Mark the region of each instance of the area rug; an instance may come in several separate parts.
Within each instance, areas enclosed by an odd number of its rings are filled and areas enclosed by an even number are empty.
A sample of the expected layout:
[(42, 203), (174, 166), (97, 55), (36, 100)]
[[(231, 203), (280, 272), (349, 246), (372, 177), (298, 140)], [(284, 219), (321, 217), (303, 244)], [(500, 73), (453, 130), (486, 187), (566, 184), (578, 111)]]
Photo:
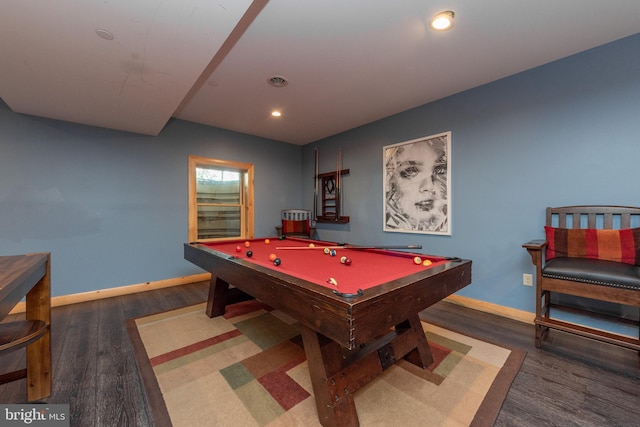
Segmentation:
[[(265, 427), (320, 426), (301, 338), (295, 320), (257, 301), (247, 301), (228, 306), (226, 315), (211, 319), (205, 316), (205, 303), (130, 320), (127, 325), (135, 351), (136, 359), (156, 426), (248, 426)], [(435, 360), (426, 371), (404, 361), (398, 362), (356, 393), (354, 398), (361, 426), (492, 426), (510, 386), (524, 359), (524, 352), (505, 348), (475, 339), (438, 326), (422, 322)]]

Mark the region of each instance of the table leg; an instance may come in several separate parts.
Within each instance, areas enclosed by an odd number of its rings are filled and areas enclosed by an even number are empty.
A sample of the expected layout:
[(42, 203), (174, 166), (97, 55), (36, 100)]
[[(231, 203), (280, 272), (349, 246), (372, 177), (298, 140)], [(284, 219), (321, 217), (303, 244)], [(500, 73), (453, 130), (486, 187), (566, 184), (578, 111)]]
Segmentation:
[(227, 295), (229, 288), (229, 283), (213, 275), (211, 276), (206, 312), (207, 316), (211, 318), (225, 314)]
[(50, 270), (50, 261), (48, 260), (46, 264), (46, 273), (32, 289), (26, 294), (26, 320), (39, 320), (43, 321), (48, 325), (47, 330), (44, 335), (33, 343), (27, 346), (26, 353), (27, 365), (26, 369), (27, 373), (27, 397), (28, 401), (36, 401), (50, 396), (52, 387), (51, 356), (51, 293)]
[(424, 369), (433, 363), (433, 357), (417, 312), (396, 326), (395, 330), (351, 352), (343, 351), (340, 345), (321, 334), (305, 326), (300, 326), (320, 423), (326, 427), (359, 426), (359, 421), (354, 400), (355, 392), (378, 376), (385, 370), (394, 365), (397, 360), (403, 358)]
[(340, 345), (309, 328), (301, 325), (301, 332), (305, 352), (307, 360), (320, 423), (325, 427), (343, 427), (360, 426), (352, 393), (347, 390), (339, 395), (333, 393), (335, 381), (331, 378), (343, 368), (343, 359)]
[(395, 330), (399, 333), (410, 333), (415, 336), (414, 340), (415, 348), (405, 355), (404, 358), (411, 363), (421, 368), (425, 369), (433, 363), (434, 359), (427, 341), (422, 324), (419, 318), (419, 314), (413, 315), (407, 320), (396, 326)]

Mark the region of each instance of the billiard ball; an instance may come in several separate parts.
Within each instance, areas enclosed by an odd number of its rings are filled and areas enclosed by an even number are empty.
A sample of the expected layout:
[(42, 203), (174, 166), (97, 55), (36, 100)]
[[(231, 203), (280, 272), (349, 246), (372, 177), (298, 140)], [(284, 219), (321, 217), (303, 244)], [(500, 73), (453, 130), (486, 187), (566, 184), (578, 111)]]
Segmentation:
[(338, 283), (337, 282), (334, 278), (330, 277), (332, 278), (327, 279), (327, 283), (331, 284), (332, 285), (337, 287)]
[(264, 242), (267, 246), (268, 245), (270, 244), (270, 240), (269, 239), (265, 239)]
[(286, 235), (281, 235), (283, 236), (279, 236), (278, 239), (281, 240), (286, 240)]
[(330, 249), (328, 248), (324, 248), (323, 252), (325, 253), (323, 254), (328, 254), (330, 253)]
[(269, 255), (270, 262), (271, 261), (275, 261), (276, 257), (277, 258), (276, 254), (273, 254), (273, 253)]
[(351, 259), (345, 256), (343, 256), (340, 258), (340, 262), (343, 264), (347, 265), (351, 265)]
[(422, 264), (424, 265), (422, 266), (428, 266), (432, 265), (432, 261), (430, 260), (424, 260)]
[(281, 263), (281, 259), (276, 257), (273, 261), (273, 263), (275, 266), (279, 266)]
[(336, 256), (336, 251), (333, 249), (331, 249), (329, 254), (333, 257)]
[(422, 259), (419, 257), (417, 256), (413, 258), (413, 262), (417, 265), (423, 264), (422, 263)]
[(248, 241), (247, 240), (244, 244), (246, 248), (250, 247), (251, 243)]
[(236, 247), (236, 252), (241, 252), (242, 248), (239, 246)]
[(310, 243), (308, 246), (308, 247), (313, 248), (315, 247), (315, 244), (314, 243)]
[(250, 249), (249, 251), (246, 252), (247, 257), (252, 257), (253, 253)]

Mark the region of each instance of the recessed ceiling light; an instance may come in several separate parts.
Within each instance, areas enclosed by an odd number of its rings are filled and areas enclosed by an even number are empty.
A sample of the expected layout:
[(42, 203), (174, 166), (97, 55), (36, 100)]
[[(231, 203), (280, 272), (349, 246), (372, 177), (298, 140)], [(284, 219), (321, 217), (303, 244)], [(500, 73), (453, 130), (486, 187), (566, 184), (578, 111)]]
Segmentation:
[(106, 30), (102, 29), (96, 29), (95, 31), (98, 36), (106, 40), (112, 40), (114, 39), (114, 35), (110, 32)]
[(274, 76), (269, 78), (267, 81), (271, 86), (278, 87), (278, 88), (287, 86), (288, 82), (286, 78), (278, 75), (279, 76)]
[(272, 111), (271, 115), (274, 117), (281, 117), (282, 113), (279, 111)]
[(451, 29), (454, 25), (454, 21), (455, 13), (452, 11), (444, 11), (439, 13), (430, 21), (430, 25), (432, 29), (440, 31), (445, 31)]

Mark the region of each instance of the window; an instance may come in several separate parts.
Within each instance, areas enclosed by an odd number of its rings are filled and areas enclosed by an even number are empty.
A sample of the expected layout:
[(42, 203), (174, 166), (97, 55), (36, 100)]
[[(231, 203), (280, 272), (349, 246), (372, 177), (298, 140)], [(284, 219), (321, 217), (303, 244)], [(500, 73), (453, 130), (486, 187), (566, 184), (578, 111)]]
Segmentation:
[(245, 238), (253, 237), (254, 228), (253, 197), (253, 165), (194, 156), (189, 156), (189, 241), (198, 241), (218, 239)]

